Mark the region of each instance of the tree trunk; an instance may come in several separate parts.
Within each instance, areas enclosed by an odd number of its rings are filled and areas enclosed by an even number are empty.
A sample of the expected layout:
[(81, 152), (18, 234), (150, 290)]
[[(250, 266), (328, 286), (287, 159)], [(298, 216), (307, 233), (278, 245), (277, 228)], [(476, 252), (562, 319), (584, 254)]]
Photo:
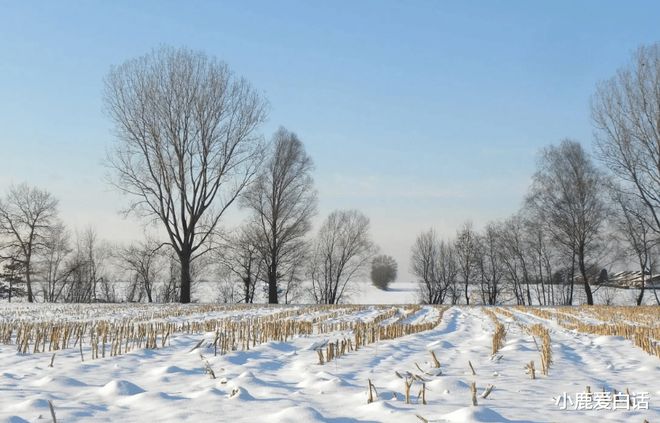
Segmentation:
[(275, 271), (269, 271), (268, 278), (269, 303), (270, 304), (278, 304), (277, 280)]
[(465, 286), (465, 290), (464, 292), (466, 301), (466, 305), (469, 305), (469, 299), (468, 284), (468, 280), (466, 277)]
[(637, 305), (639, 307), (642, 303), (645, 291), (645, 274), (644, 267), (642, 267), (642, 272), (641, 279), (642, 277), (641, 285), (641, 289), (636, 301)]
[(568, 300), (566, 305), (572, 305), (573, 299), (574, 286), (575, 278), (575, 249), (573, 249), (572, 256), (571, 268), (570, 281), (569, 293)]
[(586, 271), (586, 267), (584, 261), (584, 252), (582, 248), (578, 257), (579, 265), (579, 269), (581, 273), (584, 285), (588, 305), (594, 305), (593, 297), (590, 285), (587, 276)]
[(180, 302), (185, 304), (191, 302), (191, 275), (190, 270), (191, 254), (184, 252), (179, 255), (181, 275), (180, 286)]
[(32, 289), (30, 271), (31, 271), (29, 263), (29, 261), (25, 268), (26, 270), (26, 284), (27, 288), (28, 302), (33, 304), (34, 300)]

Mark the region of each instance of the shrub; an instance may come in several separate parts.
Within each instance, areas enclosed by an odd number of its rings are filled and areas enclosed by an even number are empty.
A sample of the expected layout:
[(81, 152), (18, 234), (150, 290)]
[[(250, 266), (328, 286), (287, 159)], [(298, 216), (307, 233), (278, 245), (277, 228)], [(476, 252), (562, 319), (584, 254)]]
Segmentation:
[(385, 255), (379, 255), (374, 258), (372, 262), (371, 275), (372, 283), (381, 290), (388, 290), (388, 285), (396, 279), (398, 266), (393, 257)]

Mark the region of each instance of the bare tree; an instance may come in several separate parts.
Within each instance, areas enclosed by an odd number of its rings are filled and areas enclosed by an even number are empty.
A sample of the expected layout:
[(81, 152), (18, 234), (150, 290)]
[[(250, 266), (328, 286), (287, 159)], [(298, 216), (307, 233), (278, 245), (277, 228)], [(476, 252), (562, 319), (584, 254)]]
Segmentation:
[(9, 259), (15, 263), (19, 263), (24, 270), (28, 302), (34, 302), (34, 295), (32, 285), (32, 277), (34, 273), (34, 257), (44, 248), (48, 233), (51, 227), (55, 222), (57, 217), (57, 201), (49, 192), (24, 184), (10, 187), (5, 199), (0, 200), (0, 259)]
[(149, 303), (154, 302), (154, 286), (160, 275), (162, 262), (162, 253), (161, 248), (163, 244), (147, 236), (143, 241), (134, 243), (124, 247), (117, 248), (114, 254), (118, 267), (128, 272), (132, 282), (127, 293), (127, 301), (140, 301), (144, 295)]
[(660, 235), (660, 42), (652, 45), (639, 48), (634, 55), (632, 62), (628, 67), (619, 70), (613, 78), (599, 85), (592, 101), (592, 116), (596, 131), (597, 146), (600, 158), (606, 166), (620, 180), (619, 189), (629, 195), (634, 195), (649, 210), (641, 216), (647, 220), (646, 225)]
[(569, 251), (577, 261), (588, 304), (593, 306), (593, 298), (588, 271), (588, 260), (595, 258), (597, 250), (603, 222), (606, 217), (606, 208), (602, 193), (605, 182), (604, 178), (578, 142), (565, 140), (558, 146), (551, 146), (544, 150), (538, 169), (534, 176), (530, 194), (527, 199), (528, 203), (540, 219), (545, 222), (555, 241)]
[(296, 260), (292, 260), (288, 265), (289, 268), (285, 268), (282, 273), (287, 276), (281, 281), (278, 295), (284, 304), (289, 304), (299, 302), (304, 293), (303, 279), (305, 271), (305, 265), (309, 260), (309, 253), (303, 250), (300, 250)]
[(69, 278), (72, 268), (66, 265), (71, 253), (70, 236), (68, 231), (62, 223), (56, 223), (50, 228), (44, 244), (44, 248), (41, 261), (42, 286), (43, 300), (49, 302), (55, 302), (59, 300), (66, 285), (67, 278)]
[(255, 131), (265, 118), (265, 102), (244, 79), (237, 78), (224, 63), (200, 53), (184, 49), (163, 48), (112, 69), (105, 81), (105, 107), (115, 125), (117, 141), (108, 159), (114, 174), (113, 185), (133, 198), (129, 211), (160, 221), (180, 262), (180, 301), (187, 304), (191, 299), (191, 263), (209, 250), (208, 243), (223, 214), (252, 180), (260, 161), (261, 147)]
[(114, 285), (110, 279), (106, 268), (106, 264), (109, 253), (109, 248), (107, 244), (99, 239), (94, 227), (89, 227), (76, 234), (76, 239), (70, 259), (68, 260), (66, 272), (67, 276), (66, 283), (63, 294), (63, 299), (67, 302), (81, 303), (102, 301), (107, 302), (116, 302), (116, 294)]
[(471, 222), (466, 222), (458, 232), (455, 242), (454, 249), (456, 256), (460, 276), (464, 285), (464, 297), (467, 305), (470, 305), (469, 289), (469, 285), (475, 282), (473, 279), (475, 275), (475, 263), (478, 246), (477, 241), (477, 235), (473, 229)]
[(501, 229), (500, 244), (501, 257), (505, 271), (505, 279), (513, 292), (518, 305), (523, 305), (527, 304), (531, 305), (530, 276), (531, 270), (525, 241), (527, 228), (521, 216), (517, 214), (508, 219), (504, 222)]
[(412, 248), (410, 265), (411, 273), (417, 277), (422, 302), (429, 304), (442, 304), (449, 293), (451, 297), (452, 304), (456, 304), (460, 295), (456, 286), (457, 272), (458, 272), (454, 253), (451, 243), (439, 240), (434, 230), (432, 229), (419, 234)]
[(642, 305), (646, 287), (646, 278), (651, 274), (653, 261), (653, 250), (660, 242), (660, 238), (654, 232), (648, 224), (653, 221), (648, 218), (649, 209), (638, 196), (624, 193), (621, 189), (615, 187), (611, 190), (613, 202), (615, 203), (614, 224), (618, 234), (632, 253), (633, 254), (626, 254), (627, 257), (634, 256), (639, 266), (641, 274), (641, 285), (639, 294), (636, 299), (637, 305)]
[(314, 189), (312, 175), (313, 163), (296, 134), (281, 128), (274, 134), (265, 166), (253, 185), (246, 191), (241, 201), (242, 205), (252, 211), (254, 224), (257, 229), (256, 245), (265, 266), (265, 279), (268, 285), (268, 303), (278, 303), (278, 281), (292, 279), (298, 276), (290, 273), (298, 267), (290, 265), (296, 261), (301, 250), (305, 248), (304, 238), (311, 228), (311, 219), (316, 213), (317, 195)]
[(477, 238), (477, 246), (475, 256), (474, 254), (476, 268), (479, 275), (480, 280), (482, 303), (495, 306), (498, 302), (498, 297), (502, 290), (501, 282), (504, 276), (504, 265), (500, 248), (502, 234), (499, 226), (493, 223), (489, 223), (486, 227), (483, 234)]
[(180, 268), (180, 262), (175, 252), (172, 250), (165, 254), (166, 267), (166, 274), (164, 279), (157, 292), (157, 302), (168, 303), (177, 302), (180, 298), (180, 286), (179, 282)]
[(393, 257), (385, 255), (380, 255), (373, 258), (371, 269), (371, 279), (373, 284), (380, 289), (387, 290), (389, 284), (395, 280), (396, 280), (398, 267), (396, 261)]
[(253, 303), (257, 284), (263, 278), (264, 268), (263, 261), (257, 246), (257, 238), (259, 235), (258, 228), (249, 222), (240, 227), (234, 232), (226, 236), (222, 247), (218, 251), (218, 260), (220, 267), (219, 274), (229, 281), (228, 285), (221, 288), (226, 292), (222, 293), (224, 298), (234, 298), (233, 289), (227, 289), (233, 287), (232, 280), (237, 278), (240, 282), (242, 295), (241, 301), (247, 304)]
[(527, 286), (528, 301), (531, 305), (531, 299), (529, 287), (529, 281), (531, 280), (535, 287), (537, 301), (539, 305), (552, 305), (556, 304), (555, 293), (555, 287), (552, 282), (553, 262), (552, 264), (553, 257), (552, 244), (545, 233), (543, 224), (532, 218), (526, 218), (524, 224), (525, 235), (524, 238), (524, 247), (527, 252), (528, 257), (526, 260), (528, 281)]
[(312, 282), (312, 295), (317, 303), (326, 304), (336, 304), (342, 301), (348, 285), (352, 281), (363, 274), (367, 264), (375, 253), (376, 249), (369, 235), (369, 219), (357, 210), (339, 210), (331, 213), (323, 224), (314, 243), (313, 254), (309, 268), (309, 276)]

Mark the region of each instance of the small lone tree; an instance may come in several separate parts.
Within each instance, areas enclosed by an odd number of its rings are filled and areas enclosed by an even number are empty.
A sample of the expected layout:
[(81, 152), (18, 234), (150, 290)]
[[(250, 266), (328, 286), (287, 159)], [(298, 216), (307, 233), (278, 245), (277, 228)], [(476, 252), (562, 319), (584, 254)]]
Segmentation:
[(382, 290), (387, 290), (390, 283), (396, 280), (398, 267), (397, 263), (393, 257), (385, 255), (380, 255), (375, 257), (372, 261), (371, 274), (371, 278), (373, 285)]

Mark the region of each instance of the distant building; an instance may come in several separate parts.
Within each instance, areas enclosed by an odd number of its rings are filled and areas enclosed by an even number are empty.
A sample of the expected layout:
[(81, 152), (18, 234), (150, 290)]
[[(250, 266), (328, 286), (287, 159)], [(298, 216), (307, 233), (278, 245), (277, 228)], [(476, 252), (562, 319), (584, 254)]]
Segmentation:
[[(604, 285), (631, 288), (641, 288), (642, 284), (642, 275), (641, 271), (623, 271), (609, 274)], [(660, 275), (654, 275), (652, 278), (650, 274), (647, 274), (645, 280), (646, 288), (656, 289), (660, 289)]]

